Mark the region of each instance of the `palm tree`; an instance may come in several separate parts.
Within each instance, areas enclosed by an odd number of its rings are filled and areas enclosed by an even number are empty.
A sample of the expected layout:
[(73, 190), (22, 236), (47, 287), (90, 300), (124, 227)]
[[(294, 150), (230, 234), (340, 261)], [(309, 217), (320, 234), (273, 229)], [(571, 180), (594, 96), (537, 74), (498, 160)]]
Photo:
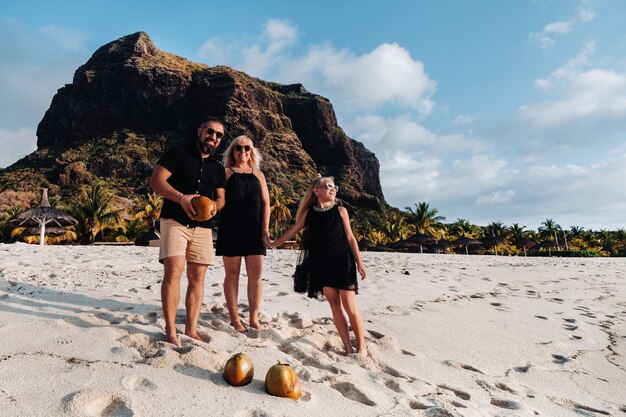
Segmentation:
[(278, 237), (279, 231), (279, 225), (284, 222), (292, 218), (291, 212), (288, 206), (293, 203), (293, 200), (285, 194), (283, 189), (277, 187), (273, 187), (270, 193), (270, 214), (274, 221), (274, 235)]
[(430, 208), (428, 203), (425, 202), (415, 203), (415, 212), (408, 206), (404, 208), (410, 213), (410, 222), (414, 224), (417, 232), (429, 235), (437, 238), (444, 227), (442, 223), (446, 217), (438, 215), (438, 210), (435, 208)]
[(626, 252), (626, 230), (623, 228), (619, 228), (615, 233), (615, 237), (621, 244), (621, 252)]
[(388, 217), (384, 220), (383, 225), (383, 231), (386, 235), (388, 242), (395, 242), (399, 240), (405, 239), (408, 237), (411, 230), (406, 222), (406, 218), (400, 214), (396, 212), (391, 212)]
[(541, 223), (542, 226), (538, 229), (540, 233), (547, 237), (551, 237), (554, 236), (554, 241), (557, 246), (559, 245), (558, 237), (556, 232), (562, 230), (560, 225), (556, 224), (553, 219), (547, 219)]
[(164, 202), (162, 197), (158, 194), (149, 192), (144, 199), (139, 201), (137, 205), (139, 210), (133, 215), (132, 220), (139, 219), (150, 219), (152, 228), (154, 228), (159, 217)]
[(611, 232), (605, 229), (603, 229), (598, 232), (597, 233), (597, 237), (599, 240), (602, 247), (602, 250), (613, 253), (614, 240), (612, 235)]
[(477, 231), (477, 227), (471, 224), (468, 220), (464, 219), (457, 218), (456, 222), (450, 225), (450, 228), (453, 234), (460, 238), (475, 238)]
[(76, 202), (72, 203), (69, 209), (73, 215), (79, 222), (78, 227), (83, 229), (83, 239), (90, 243), (94, 242), (97, 235), (105, 230), (124, 230), (125, 226), (123, 215), (124, 209), (115, 206), (115, 195), (106, 189), (103, 182), (99, 181), (92, 184), (90, 188), (83, 190), (81, 195)]
[[(131, 220), (127, 221), (125, 226), (121, 233), (116, 236), (115, 241), (118, 242), (133, 242), (139, 237), (145, 234), (148, 230), (148, 226), (141, 220), (143, 219), (133, 218)], [(154, 228), (154, 222), (153, 225)]]

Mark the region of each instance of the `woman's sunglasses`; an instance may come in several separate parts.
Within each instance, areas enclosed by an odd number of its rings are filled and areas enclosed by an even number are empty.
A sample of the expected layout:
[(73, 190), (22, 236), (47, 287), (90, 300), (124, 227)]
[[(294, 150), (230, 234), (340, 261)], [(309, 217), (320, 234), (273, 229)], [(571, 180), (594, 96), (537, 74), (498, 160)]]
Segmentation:
[(241, 152), (244, 150), (247, 152), (249, 152), (251, 149), (252, 148), (248, 145), (236, 145), (235, 148), (236, 151)]
[(328, 190), (335, 190), (333, 191), (338, 192), (339, 191), (339, 187), (330, 183), (325, 183), (324, 185), (320, 185), (320, 187), (324, 187)]

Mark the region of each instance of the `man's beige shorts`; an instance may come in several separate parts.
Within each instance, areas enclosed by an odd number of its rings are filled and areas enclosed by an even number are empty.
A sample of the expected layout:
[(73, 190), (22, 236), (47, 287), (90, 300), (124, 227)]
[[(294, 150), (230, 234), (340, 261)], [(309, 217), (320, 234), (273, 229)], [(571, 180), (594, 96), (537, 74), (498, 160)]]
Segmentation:
[(170, 219), (161, 219), (160, 224), (161, 242), (159, 256), (159, 261), (163, 264), (163, 259), (175, 256), (184, 256), (187, 262), (208, 265), (214, 265), (215, 259), (211, 229), (201, 227), (191, 228), (181, 224), (174, 220)]

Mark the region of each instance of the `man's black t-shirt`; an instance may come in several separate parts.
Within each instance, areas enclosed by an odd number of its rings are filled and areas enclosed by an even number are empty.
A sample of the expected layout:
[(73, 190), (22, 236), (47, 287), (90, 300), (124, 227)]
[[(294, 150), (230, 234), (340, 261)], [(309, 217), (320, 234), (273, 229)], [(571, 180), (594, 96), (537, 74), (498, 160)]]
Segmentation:
[[(164, 153), (157, 163), (172, 174), (167, 181), (176, 190), (184, 194), (198, 194), (216, 200), (216, 188), (225, 188), (225, 173), (223, 165), (213, 157), (202, 158), (195, 144), (191, 145), (175, 147)], [(211, 228), (210, 220), (202, 222), (191, 220), (186, 214), (180, 204), (165, 199), (161, 212), (161, 217), (175, 220), (181, 224), (191, 227), (200, 227)]]

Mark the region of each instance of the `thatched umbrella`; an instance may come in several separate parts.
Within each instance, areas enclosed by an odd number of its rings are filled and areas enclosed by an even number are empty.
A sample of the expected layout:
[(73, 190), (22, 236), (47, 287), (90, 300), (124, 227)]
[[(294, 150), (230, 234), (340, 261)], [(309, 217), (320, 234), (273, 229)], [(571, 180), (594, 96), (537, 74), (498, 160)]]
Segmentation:
[(134, 244), (137, 246), (150, 246), (150, 242), (153, 241), (159, 241), (160, 239), (160, 233), (158, 229), (154, 227), (147, 232), (140, 236), (135, 239)]
[(526, 247), (535, 244), (535, 241), (532, 240), (525, 237), (518, 237), (513, 243), (517, 248), (522, 247), (524, 252), (524, 255), (527, 256)]
[(441, 250), (446, 251), (444, 250), (452, 244), (447, 240), (445, 239), (439, 239), (435, 245), (435, 248), (438, 254), (439, 250)]
[(480, 242), (479, 240), (467, 237), (462, 237), (452, 242), (453, 245), (458, 246), (464, 246), (466, 250), (466, 254), (470, 254), (469, 253), (468, 247), (471, 245), (479, 245), (483, 242)]
[(505, 240), (501, 238), (494, 235), (491, 235), (493, 236), (487, 238), (482, 241), (485, 246), (488, 247), (494, 247), (496, 256), (498, 255), (497, 250), (497, 245), (499, 245), (505, 242)]
[[(45, 234), (48, 236), (61, 236), (67, 234), (67, 228), (65, 227), (54, 226), (50, 226), (45, 228)], [(42, 229), (38, 226), (32, 226), (25, 229), (24, 234), (30, 236), (39, 235)]]
[(548, 240), (540, 243), (538, 243), (531, 247), (531, 249), (536, 250), (542, 248), (548, 248), (549, 254), (550, 257), (551, 255), (551, 248), (559, 246), (554, 242), (549, 240)]
[(415, 242), (408, 239), (404, 240), (400, 240), (391, 244), (387, 246), (394, 249), (408, 249), (420, 247), (420, 251), (421, 249), (421, 245), (416, 242)]
[(374, 243), (367, 239), (361, 239), (358, 243), (359, 250), (364, 251), (365, 251), (369, 248), (376, 246)]
[[(45, 245), (46, 225), (51, 223), (61, 228), (77, 224), (77, 220), (68, 214), (51, 206), (48, 200), (47, 188), (42, 189), (42, 197), (39, 205), (16, 215), (10, 218), (6, 223), (17, 226), (39, 227), (40, 245)], [(58, 230), (53, 229), (53, 232), (57, 233)]]
[(416, 243), (419, 245), (420, 249), (420, 253), (423, 253), (423, 248), (421, 247), (425, 244), (435, 243), (436, 239), (433, 236), (418, 232), (413, 235), (407, 239), (407, 241)]

